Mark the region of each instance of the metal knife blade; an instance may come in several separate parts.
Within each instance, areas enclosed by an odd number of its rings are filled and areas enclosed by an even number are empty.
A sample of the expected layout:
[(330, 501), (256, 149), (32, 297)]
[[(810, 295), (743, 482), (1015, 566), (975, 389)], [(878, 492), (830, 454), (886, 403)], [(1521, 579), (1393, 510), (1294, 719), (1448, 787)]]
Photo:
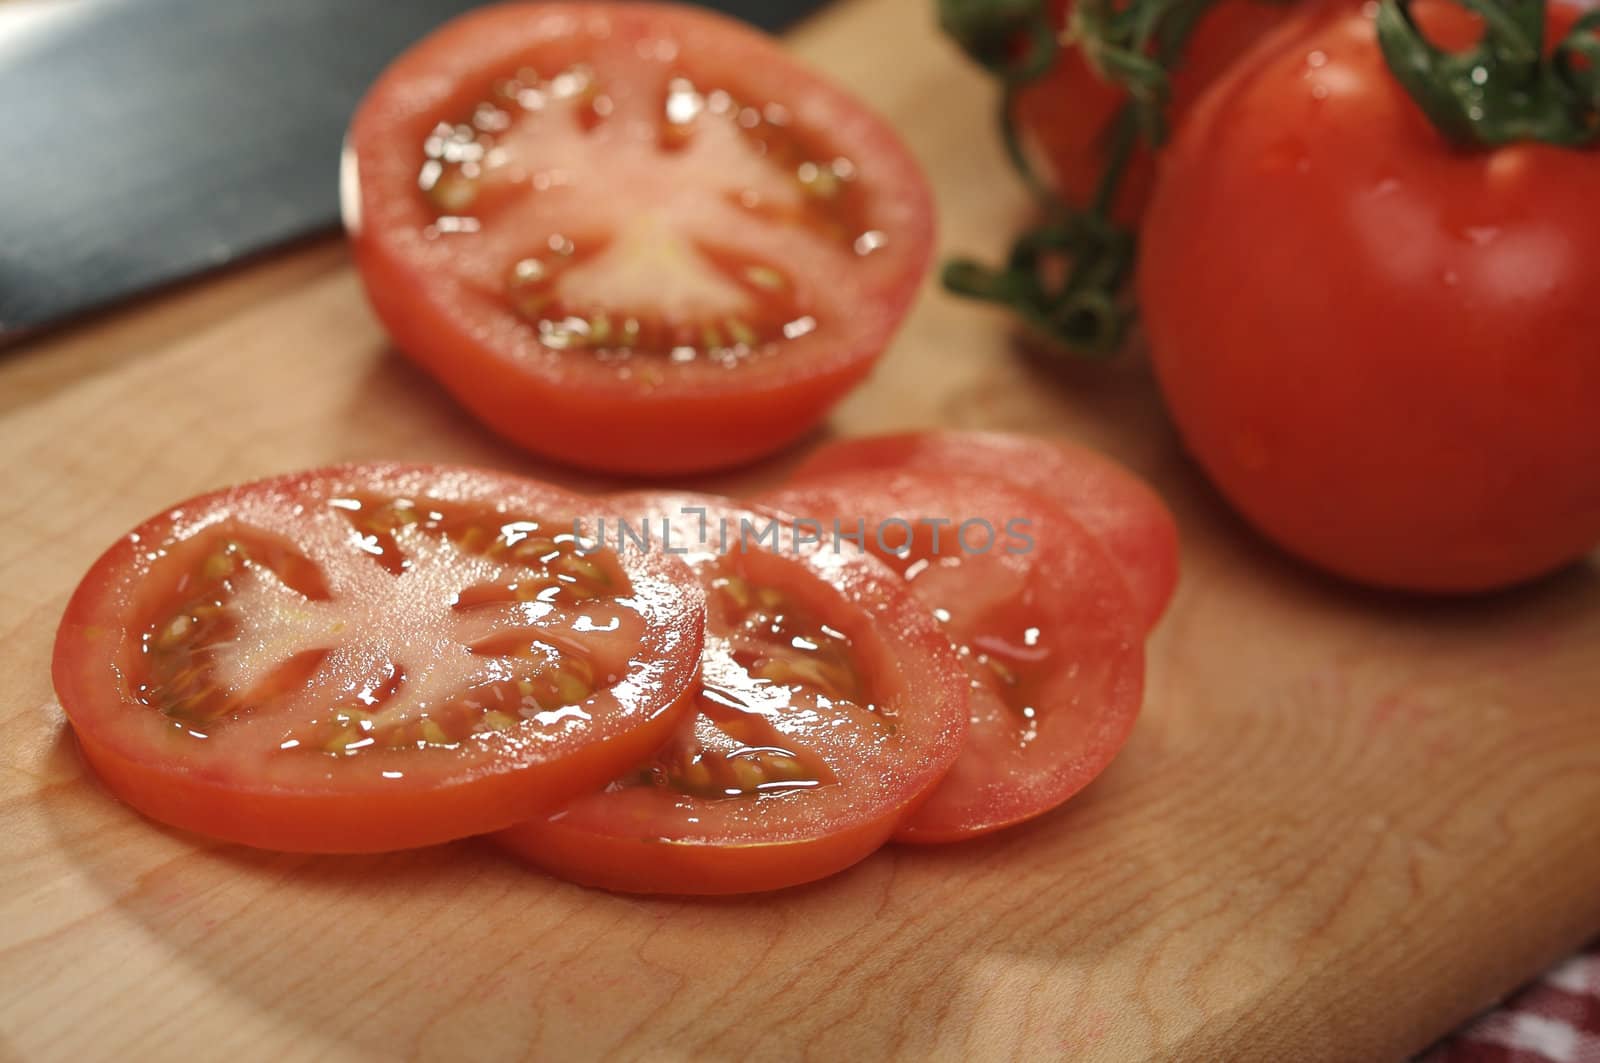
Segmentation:
[[(0, 5), (0, 341), (330, 227), (338, 220), (338, 149), (348, 118), (364, 89), (390, 59), (433, 27), (475, 4), (462, 0), (25, 0)], [(773, 31), (821, 6), (821, 0), (713, 0), (707, 4)]]

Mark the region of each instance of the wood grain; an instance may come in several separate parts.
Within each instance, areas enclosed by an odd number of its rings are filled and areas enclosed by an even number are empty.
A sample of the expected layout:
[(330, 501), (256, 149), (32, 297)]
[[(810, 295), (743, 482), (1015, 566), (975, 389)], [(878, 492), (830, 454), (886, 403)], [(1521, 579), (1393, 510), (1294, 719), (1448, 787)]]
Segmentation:
[(321, 239), (302, 243), (212, 275), (205, 283), (185, 286), (160, 297), (102, 311), (23, 348), (0, 351), (0, 414), (43, 398), (171, 344), (277, 294), (344, 265), (343, 248), (337, 240)]
[[(1051, 370), (1011, 344), (1001, 316), (928, 291), (882, 369), (833, 419), (841, 434), (936, 423), (1064, 433), (1102, 446), (1153, 478), (1185, 529), (1185, 582), (1152, 646), (1148, 708), (1131, 744), (1102, 780), (1061, 812), (991, 839), (951, 849), (889, 849), (832, 881), (776, 895), (715, 903), (636, 900), (585, 891), (524, 871), (478, 843), (376, 858), (303, 858), (209, 845), (142, 822), (86, 778), (49, 687), (49, 643), (67, 593), (97, 552), (138, 519), (200, 489), (298, 466), (374, 457), (478, 461), (577, 481), (500, 446), (387, 350), (346, 269), (317, 266), (197, 332), (111, 364), (120, 337), (173, 327), (171, 299), (102, 323), (85, 374), (55, 381), (0, 416), (6, 487), (0, 502), (0, 807), (0, 1058), (750, 1058), (1064, 1058), (1089, 1060), (1372, 1061), (1412, 1052), (1597, 930), (1600, 916), (1600, 573), (1580, 568), (1528, 590), (1467, 603), (1426, 603), (1349, 591), (1278, 558), (1229, 516), (1181, 457), (1138, 360), (1091, 372)], [(893, 116), (936, 178), (948, 250), (996, 250), (1024, 209), (989, 133), (990, 94), (937, 39), (923, 0), (858, 0), (802, 27), (795, 46)], [(771, 481), (782, 462), (703, 485), (735, 489)], [(15, 355), (41, 366), (71, 335)]]

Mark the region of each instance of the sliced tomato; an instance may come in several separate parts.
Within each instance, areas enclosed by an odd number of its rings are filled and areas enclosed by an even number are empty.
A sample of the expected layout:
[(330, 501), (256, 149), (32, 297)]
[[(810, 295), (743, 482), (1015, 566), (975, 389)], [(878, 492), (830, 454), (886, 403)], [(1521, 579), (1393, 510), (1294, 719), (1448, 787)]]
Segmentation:
[(918, 842), (952, 841), (1012, 825), (1054, 808), (1085, 786), (1106, 767), (1125, 742), (1141, 705), (1143, 681), (1142, 622), (1123, 579), (1096, 540), (1062, 508), (1015, 485), (968, 473), (855, 471), (795, 484), (765, 497), (764, 502), (853, 531), (865, 529), (868, 548), (900, 571), (924, 606), (933, 612), (967, 664), (972, 689), (971, 724), (963, 752), (943, 782), (895, 834), (898, 840)]
[(1123, 466), (1097, 451), (1063, 440), (1002, 433), (943, 431), (921, 432), (842, 440), (817, 449), (792, 474), (796, 481), (830, 477), (840, 472), (907, 470), (922, 474), (962, 473), (998, 477), (1031, 490), (1063, 508), (1098, 539), (1117, 564), (1148, 630), (1158, 622), (1173, 595), (1179, 575), (1178, 533), (1172, 515), (1155, 491)]
[(344, 177), (347, 228), (370, 301), (397, 344), (497, 432), (533, 451), (596, 470), (661, 474), (733, 465), (773, 451), (803, 433), (871, 367), (905, 314), (932, 254), (931, 192), (915, 160), (884, 122), (752, 28), (700, 9), (656, 4), (540, 3), (492, 6), (456, 19), (404, 54), (374, 83), (349, 130)]
[(581, 883), (622, 891), (712, 894), (774, 889), (824, 877), (855, 863), (876, 849), (949, 769), (960, 751), (967, 715), (966, 669), (929, 615), (894, 572), (847, 543), (836, 545), (770, 511), (742, 509), (712, 496), (650, 493), (617, 498), (614, 507), (660, 532), (663, 520), (708, 594), (708, 622), (698, 712), (658, 754), (597, 792), (498, 836), (507, 847), (533, 863)]
[(57, 636), (53, 667), (55, 687), (87, 760), (113, 792), (153, 819), (223, 840), (292, 851), (378, 851), (427, 844), (501, 828), (603, 782), (659, 746), (688, 708), (702, 641), (704, 598), (681, 564), (667, 555), (585, 548), (578, 521), (595, 510), (590, 500), (529, 481), (465, 467), (345, 466), (267, 480), (190, 500), (142, 524), (101, 556), (72, 596)]

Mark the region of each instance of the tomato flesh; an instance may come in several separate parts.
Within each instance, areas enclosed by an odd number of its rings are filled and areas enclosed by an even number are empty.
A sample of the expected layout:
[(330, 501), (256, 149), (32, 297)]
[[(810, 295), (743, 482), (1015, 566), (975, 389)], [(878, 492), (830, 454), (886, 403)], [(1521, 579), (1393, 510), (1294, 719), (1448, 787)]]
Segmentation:
[[(890, 131), (855, 101), (799, 66), (766, 37), (716, 15), (665, 5), (576, 4), (494, 6), (457, 19), (401, 58), (375, 85), (352, 124), (346, 189), (353, 245), (372, 304), (400, 345), (499, 432), (535, 450), (595, 469), (658, 473), (729, 465), (775, 448), (799, 433), (869, 368), (906, 309), (931, 251), (931, 198), (916, 165)], [(711, 422), (696, 411), (710, 404), (727, 412)], [(595, 423), (624, 422), (598, 439)]]
[[(816, 308), (797, 293), (786, 253), (773, 244), (765, 257), (722, 245), (731, 230), (752, 225), (751, 217), (797, 229), (798, 242), (863, 256), (877, 250), (883, 234), (865, 227), (851, 160), (842, 156), (814, 158), (798, 143), (782, 105), (744, 106), (722, 89), (703, 92), (687, 77), (672, 77), (656, 99), (631, 70), (606, 80), (584, 65), (544, 78), (528, 67), (494, 85), (493, 97), (474, 106), (470, 122), (442, 123), (429, 134), (417, 184), (440, 213), (428, 231), (432, 238), (479, 242), (462, 271), (486, 293), (501, 292), (510, 309), (535, 327), (541, 345), (616, 361), (655, 356), (683, 366), (703, 359), (725, 366), (766, 352), (817, 327)], [(640, 195), (630, 165), (652, 165), (655, 180), (670, 192)], [(546, 200), (554, 184), (563, 180), (583, 194)], [(631, 215), (619, 218), (619, 203), (632, 206)], [(661, 370), (648, 360), (635, 371)]]
[(763, 502), (846, 527), (865, 522), (868, 548), (903, 574), (911, 590), (936, 617), (966, 664), (972, 695), (970, 725), (965, 747), (949, 774), (894, 835), (898, 841), (948, 842), (1009, 826), (1053, 809), (1086, 785), (1107, 766), (1128, 737), (1140, 706), (1143, 683), (1142, 624), (1126, 585), (1102, 547), (1065, 511), (1020, 487), (963, 473), (900, 471), (849, 471), (799, 482), (765, 497)]
[(674, 560), (589, 548), (580, 533), (592, 506), (578, 496), (495, 473), (451, 468), (351, 466), (264, 481), (192, 500), (143, 524), (104, 555), (76, 591), (58, 634), (54, 667), (57, 690), (86, 757), (113, 791), (154, 819), (229, 841), (299, 851), (373, 851), (424, 844), (496, 829), (603, 779), (660, 742), (683, 711), (699, 647), (703, 601)]
[(965, 727), (967, 699), (965, 670), (931, 619), (889, 570), (862, 553), (812, 543), (793, 548), (789, 531), (776, 549), (753, 539), (696, 543), (689, 511), (704, 510), (713, 526), (783, 526), (771, 511), (745, 510), (706, 495), (628, 495), (613, 502), (618, 510), (672, 523), (689, 550), (685, 558), (708, 594), (708, 621), (697, 715), (681, 727), (661, 751), (602, 790), (498, 836), (505, 845), (533, 863), (585, 884), (626, 891), (704, 894), (774, 889), (820, 878), (849, 866), (876, 849), (955, 761)]
[(1046, 498), (1065, 510), (1099, 540), (1118, 567), (1148, 628), (1155, 627), (1170, 601), (1179, 576), (1178, 534), (1172, 515), (1155, 491), (1117, 462), (1096, 451), (1064, 440), (975, 431), (910, 432), (841, 440), (817, 449), (792, 472), (792, 479), (799, 482), (844, 472), (909, 470), (925, 474), (955, 473), (995, 476)]

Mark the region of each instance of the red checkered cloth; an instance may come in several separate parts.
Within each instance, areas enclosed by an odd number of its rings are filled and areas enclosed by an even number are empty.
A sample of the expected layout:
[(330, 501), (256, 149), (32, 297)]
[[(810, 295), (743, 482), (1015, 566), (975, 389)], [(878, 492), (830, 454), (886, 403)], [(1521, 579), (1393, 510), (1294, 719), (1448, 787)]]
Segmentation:
[(1496, 1008), (1445, 1039), (1424, 1055), (1417, 1063), (1600, 1063), (1600, 940), (1547, 972), (1539, 981), (1525, 988)]

